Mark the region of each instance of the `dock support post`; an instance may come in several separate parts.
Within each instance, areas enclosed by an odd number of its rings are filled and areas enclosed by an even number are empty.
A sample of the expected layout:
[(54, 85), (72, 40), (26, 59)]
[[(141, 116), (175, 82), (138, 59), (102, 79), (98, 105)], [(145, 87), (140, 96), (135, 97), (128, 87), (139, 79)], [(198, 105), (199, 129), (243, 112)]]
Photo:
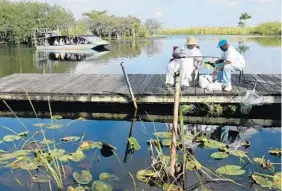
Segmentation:
[(175, 175), (176, 154), (176, 148), (177, 146), (176, 141), (178, 126), (178, 117), (179, 111), (180, 93), (180, 73), (175, 73), (175, 85), (174, 102), (173, 120), (172, 138), (170, 154), (170, 168), (172, 177), (176, 176)]
[(133, 103), (135, 109), (139, 109), (138, 108), (135, 97), (133, 93), (132, 88), (129, 81), (128, 76), (126, 72), (124, 65), (123, 67), (123, 62), (120, 63), (125, 79), (126, 79), (126, 82), (129, 90), (129, 92), (131, 95), (131, 99)]

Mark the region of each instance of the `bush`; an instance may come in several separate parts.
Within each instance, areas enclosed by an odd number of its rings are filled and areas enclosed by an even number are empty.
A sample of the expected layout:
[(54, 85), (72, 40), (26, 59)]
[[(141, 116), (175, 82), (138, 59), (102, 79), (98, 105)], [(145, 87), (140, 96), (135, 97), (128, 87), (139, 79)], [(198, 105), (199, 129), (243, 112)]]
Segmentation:
[(259, 35), (267, 35), (265, 36), (274, 35), (281, 35), (281, 22), (277, 21), (273, 22), (268, 22), (261, 24), (256, 27), (255, 26), (252, 30), (252, 34)]

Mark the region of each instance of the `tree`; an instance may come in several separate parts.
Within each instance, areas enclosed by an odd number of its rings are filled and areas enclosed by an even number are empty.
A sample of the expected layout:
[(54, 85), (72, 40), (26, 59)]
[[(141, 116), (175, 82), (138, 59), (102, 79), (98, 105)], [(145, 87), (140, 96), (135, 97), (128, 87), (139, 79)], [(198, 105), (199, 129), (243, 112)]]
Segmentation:
[(252, 18), (246, 11), (244, 14), (243, 12), (239, 18), (240, 22), (239, 21), (239, 26), (245, 27), (246, 25), (246, 21)]
[(148, 31), (150, 35), (154, 35), (158, 30), (162, 28), (162, 23), (156, 19), (154, 18), (148, 18), (145, 23), (145, 27)]

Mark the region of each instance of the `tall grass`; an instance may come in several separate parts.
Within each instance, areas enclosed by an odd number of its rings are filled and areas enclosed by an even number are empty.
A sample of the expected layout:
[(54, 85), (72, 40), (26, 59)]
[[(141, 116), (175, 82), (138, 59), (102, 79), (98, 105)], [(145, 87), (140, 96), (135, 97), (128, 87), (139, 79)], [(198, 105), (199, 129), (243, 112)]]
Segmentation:
[(161, 34), (170, 35), (188, 34), (193, 35), (250, 35), (271, 36), (280, 36), (281, 34), (281, 22), (279, 21), (276, 21), (272, 22), (266, 22), (254, 27), (200, 27), (192, 28), (172, 29), (165, 29), (161, 31)]

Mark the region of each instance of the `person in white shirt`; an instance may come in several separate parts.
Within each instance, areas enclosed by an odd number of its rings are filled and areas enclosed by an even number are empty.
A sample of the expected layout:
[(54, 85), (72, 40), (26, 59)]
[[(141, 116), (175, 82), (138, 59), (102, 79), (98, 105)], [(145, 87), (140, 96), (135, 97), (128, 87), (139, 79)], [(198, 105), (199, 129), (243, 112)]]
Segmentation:
[(202, 60), (202, 54), (198, 48), (196, 46), (197, 43), (195, 38), (191, 37), (189, 38), (188, 38), (186, 42), (186, 46), (176, 48), (173, 53), (173, 58), (170, 62), (168, 66), (168, 71), (166, 77), (166, 84), (171, 85), (169, 86), (174, 86), (174, 75), (176, 72), (180, 72), (181, 78), (181, 85), (183, 89), (190, 86), (189, 85), (192, 80), (192, 74), (193, 72), (198, 73), (198, 68)]
[(220, 59), (215, 62), (215, 66), (216, 68), (215, 73), (217, 73), (217, 79), (218, 81), (223, 83), (223, 89), (226, 91), (230, 91), (232, 90), (231, 79), (231, 73), (237, 70), (242, 71), (245, 67), (246, 63), (244, 57), (240, 54), (241, 53), (232, 46), (228, 44), (227, 40), (220, 40), (217, 47), (219, 47), (222, 51), (222, 58)]

